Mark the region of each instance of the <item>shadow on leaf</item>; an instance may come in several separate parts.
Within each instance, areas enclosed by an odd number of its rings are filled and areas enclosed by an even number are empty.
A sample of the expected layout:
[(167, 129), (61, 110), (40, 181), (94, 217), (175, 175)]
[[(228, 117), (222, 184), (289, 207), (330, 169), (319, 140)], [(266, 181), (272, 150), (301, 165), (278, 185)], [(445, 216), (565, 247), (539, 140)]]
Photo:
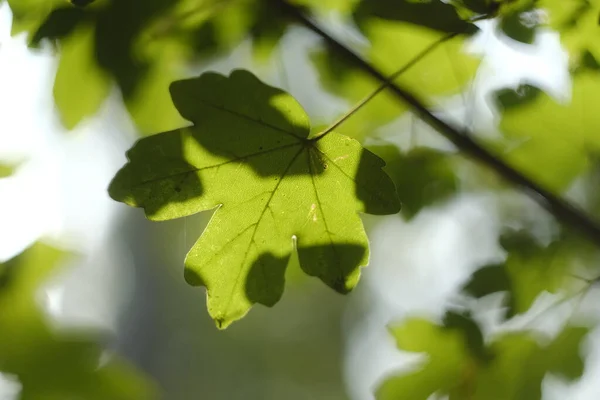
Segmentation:
[[(109, 187), (109, 194), (114, 199), (136, 207), (143, 207), (150, 218), (157, 219), (167, 219), (174, 218), (173, 212), (181, 212), (182, 208), (175, 205), (184, 205), (191, 200), (200, 197), (203, 192), (202, 185), (197, 174), (197, 168), (186, 160), (186, 151), (190, 144), (188, 139), (189, 133), (185, 128), (149, 137), (138, 141), (134, 147), (126, 153), (129, 163), (116, 174)], [(189, 215), (198, 211), (193, 211), (179, 216)]]
[(330, 287), (339, 293), (346, 294), (357, 284), (360, 273), (360, 265), (365, 256), (367, 249), (363, 246), (346, 243), (317, 246), (313, 246), (303, 247), (300, 237), (297, 243), (297, 249), (302, 270), (308, 275), (317, 277)]
[[(289, 95), (281, 90), (264, 84), (248, 71), (236, 70), (228, 77), (215, 73), (205, 73), (197, 78), (182, 80), (172, 83), (170, 89), (173, 101), (182, 116), (193, 123), (193, 137), (203, 148), (216, 155), (228, 158), (233, 162), (240, 162), (251, 167), (261, 176), (280, 176), (287, 161), (304, 148), (314, 146), (308, 140), (310, 125), (308, 117), (300, 105)], [(286, 175), (309, 173), (300, 168), (291, 168)], [(322, 168), (311, 173), (322, 172)]]
[(425, 2), (406, 0), (371, 0), (367, 1), (363, 0), (356, 9), (354, 16), (355, 20), (359, 26), (363, 25), (370, 18), (374, 17), (419, 25), (442, 32), (453, 33), (474, 33), (479, 29), (475, 26), (465, 21), (459, 17), (454, 7), (441, 1), (429, 1)]

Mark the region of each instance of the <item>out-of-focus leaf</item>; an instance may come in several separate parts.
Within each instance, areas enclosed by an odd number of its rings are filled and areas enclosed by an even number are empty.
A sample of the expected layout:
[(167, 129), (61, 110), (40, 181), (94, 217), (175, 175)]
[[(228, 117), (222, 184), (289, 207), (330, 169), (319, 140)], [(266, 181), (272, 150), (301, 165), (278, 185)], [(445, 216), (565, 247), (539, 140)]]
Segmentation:
[[(426, 353), (427, 359), (417, 369), (398, 376), (389, 377), (377, 390), (376, 395), (378, 400), (394, 400), (398, 399), (427, 400), (434, 394), (446, 394), (453, 398), (467, 398), (470, 382), (475, 376), (480, 365), (488, 361), (478, 359), (476, 355), (482, 348), (481, 333), (477, 324), (467, 317), (451, 313), (445, 317), (447, 325), (441, 326), (425, 319), (415, 318), (408, 319), (402, 325), (389, 329), (396, 340), (398, 348), (405, 351)], [(474, 345), (477, 353), (473, 353)]]
[(585, 259), (588, 249), (572, 237), (564, 237), (552, 242), (546, 246), (542, 245), (527, 233), (522, 231), (505, 234), (501, 239), (501, 243), (508, 254), (504, 263), (485, 266), (474, 273), (463, 288), (464, 292), (474, 297), (479, 298), (498, 292), (506, 292), (506, 316), (509, 317), (526, 312), (542, 292), (555, 293), (565, 288), (566, 281), (571, 278), (571, 272)]
[(570, 380), (580, 377), (584, 367), (580, 352), (581, 341), (589, 330), (583, 327), (573, 327), (567, 326), (560, 335), (547, 345), (541, 346), (529, 332), (521, 332), (505, 334), (492, 342), (489, 347), (495, 356), (492, 362), (481, 369), (472, 394), (469, 398), (477, 400), (540, 400), (542, 381), (547, 373), (552, 373)]
[(65, 0), (8, 0), (8, 3), (11, 9), (12, 15), (12, 24), (11, 33), (14, 35), (26, 31), (33, 32), (39, 28), (46, 18), (55, 8), (59, 8), (65, 5)]
[[(530, 44), (534, 43), (535, 34), (537, 25), (532, 22), (528, 22), (524, 20), (524, 10), (518, 10), (502, 17), (500, 21), (499, 28), (509, 37), (519, 42)], [(530, 9), (525, 11), (531, 11)]]
[(591, 154), (591, 166), (587, 173), (582, 177), (581, 182), (585, 198), (580, 207), (594, 217), (600, 217), (600, 154)]
[(29, 43), (33, 46), (38, 45), (43, 39), (58, 40), (73, 34), (77, 34), (75, 31), (78, 25), (86, 22), (89, 24), (93, 18), (93, 14), (74, 7), (55, 8), (33, 34)]
[(501, 89), (495, 92), (496, 102), (504, 112), (514, 107), (518, 108), (527, 103), (534, 100), (539, 96), (543, 94), (543, 91), (536, 87), (528, 84), (520, 84), (517, 89)]
[(78, 332), (67, 332), (55, 333), (48, 325), (38, 303), (40, 286), (55, 273), (58, 266), (65, 256), (62, 252), (46, 245), (37, 243), (20, 255), (4, 264), (0, 264), (0, 371), (17, 376), (22, 386), (21, 399), (55, 399), (78, 398), (93, 400), (133, 400), (157, 398), (153, 385), (141, 376), (126, 363), (115, 357), (110, 357), (107, 362), (100, 363), (102, 351), (90, 333)]
[(596, 59), (600, 59), (600, 44), (597, 38), (600, 34), (600, 26), (598, 23), (598, 16), (600, 13), (600, 0), (539, 0), (536, 6), (545, 9), (547, 17), (546, 21), (549, 26), (559, 32), (561, 36), (561, 41), (570, 53), (572, 63), (577, 65), (585, 52), (590, 52)]
[[(397, 399), (426, 400), (432, 395), (447, 395), (450, 399), (495, 400), (541, 400), (541, 383), (548, 372), (572, 381), (582, 375), (584, 366), (580, 353), (581, 343), (589, 328), (568, 326), (550, 343), (541, 345), (530, 332), (516, 332), (500, 335), (485, 347), (478, 325), (468, 317), (450, 312), (445, 318), (445, 326), (440, 326), (426, 320), (414, 318), (391, 330), (401, 350), (426, 353), (428, 359), (414, 370), (387, 379), (377, 390), (377, 400)], [(474, 353), (473, 348), (480, 349)]]
[(55, 81), (55, 96), (57, 108), (66, 127), (72, 128), (83, 119), (93, 115), (107, 95), (111, 82), (115, 81), (121, 90), (127, 108), (142, 133), (172, 129), (183, 122), (173, 106), (168, 95), (168, 82), (181, 78), (189, 62), (225, 54), (246, 39), (252, 39), (255, 57), (264, 59), (270, 55), (287, 28), (290, 21), (273, 3), (261, 0), (123, 0), (73, 1), (71, 6), (66, 0), (11, 0), (10, 4), (14, 14), (13, 32), (29, 31), (32, 46), (47, 38), (58, 44), (60, 65)]
[(452, 311), (447, 311), (443, 319), (443, 326), (447, 329), (455, 329), (459, 331), (463, 334), (466, 344), (471, 356), (480, 361), (485, 362), (489, 361), (492, 357), (492, 356), (486, 348), (483, 335), (479, 326), (472, 318), (470, 314), (466, 313), (460, 313)]
[(95, 114), (108, 95), (111, 83), (109, 74), (98, 66), (94, 54), (94, 30), (90, 25), (78, 27), (74, 34), (67, 37), (61, 42), (61, 55), (53, 89), (55, 103), (63, 123), (68, 129), (72, 129), (82, 120)]
[[(458, 36), (443, 43), (429, 53), (412, 68), (400, 76), (397, 81), (410, 90), (428, 97), (453, 94), (461, 90), (463, 85), (472, 78), (479, 64), (479, 60), (474, 58), (463, 51), (464, 37)], [(411, 61), (427, 47), (439, 40), (444, 36), (438, 32), (406, 23), (405, 24), (375, 19), (364, 22), (364, 29), (372, 45), (369, 52), (369, 59), (385, 73), (390, 75)]]
[[(432, 49), (415, 64), (394, 81), (425, 99), (431, 104), (439, 97), (455, 94), (472, 78), (480, 61), (463, 51), (464, 35), (443, 41), (448, 31), (454, 32), (458, 29), (471, 33), (471, 25), (467, 24), (456, 16), (452, 7), (436, 1), (429, 3), (416, 3), (403, 0), (389, 3), (390, 13), (396, 6), (401, 10), (405, 8), (416, 15), (425, 15), (434, 22), (440, 19), (439, 26), (428, 27), (410, 19), (411, 14), (388, 15), (388, 17), (378, 16), (384, 11), (363, 10), (358, 13), (361, 29), (370, 43), (366, 55), (370, 62), (387, 75), (391, 75), (413, 61), (432, 45), (438, 43), (436, 47)], [(325, 89), (355, 104), (375, 90), (382, 84), (355, 67), (352, 60), (341, 57), (335, 52), (324, 49), (313, 53), (311, 57), (320, 75), (320, 81)], [(340, 127), (341, 131), (353, 137), (360, 138), (398, 117), (406, 110), (406, 105), (400, 102), (392, 95), (385, 91), (368, 103)], [(459, 27), (445, 23), (444, 15), (453, 13)], [(440, 14), (433, 12), (439, 8), (446, 11)], [(412, 7), (417, 7), (420, 11), (413, 11)], [(429, 4), (434, 8), (430, 11)]]
[(156, 41), (144, 47), (145, 51), (140, 56), (149, 66), (145, 72), (144, 77), (138, 86), (137, 90), (133, 91), (130, 96), (125, 99), (127, 108), (130, 114), (141, 133), (146, 134), (174, 129), (186, 123), (174, 106), (169, 94), (169, 84), (183, 75), (183, 66), (190, 57), (189, 50), (179, 42), (167, 40)]
[(4, 178), (9, 176), (12, 175), (12, 174), (14, 170), (14, 166), (12, 165), (7, 164), (3, 163), (0, 163), (0, 178)]
[(317, 139), (309, 137), (310, 129), (308, 117), (300, 105), (287, 93), (264, 84), (247, 71), (236, 70), (228, 77), (213, 73), (202, 74), (199, 78), (174, 82), (171, 87), (173, 100), (181, 115), (194, 123), (192, 127), (161, 133), (139, 141), (128, 153), (129, 162), (118, 172), (108, 190), (112, 198), (130, 205), (144, 208), (147, 216), (155, 220), (173, 219), (218, 207), (207, 228), (186, 257), (186, 278), (189, 284), (207, 286), (209, 312), (220, 328), (224, 328), (234, 321), (243, 317), (254, 303), (273, 306), (283, 294), (284, 272), (290, 256), (296, 246), (302, 270), (311, 276), (315, 276), (340, 293), (349, 292), (359, 280), (360, 268), (368, 261), (368, 243), (358, 212), (385, 214), (398, 212), (399, 204), (393, 183), (382, 170), (384, 162), (348, 137), (332, 132)]
[(451, 0), (447, 2), (457, 9), (457, 14), (463, 19), (470, 19), (475, 17), (486, 16), (492, 17), (496, 15), (501, 6), (501, 2), (496, 0)]
[(455, 8), (448, 4), (439, 0), (418, 1), (410, 0), (371, 0), (367, 1), (362, 1), (356, 9), (354, 15), (355, 20), (359, 26), (364, 27), (364, 24), (375, 18), (401, 22), (424, 27), (433, 30), (446, 33), (472, 33), (476, 31), (476, 27), (460, 18)]
[(481, 298), (494, 293), (501, 292), (510, 292), (512, 288), (510, 278), (503, 264), (494, 264), (492, 265), (487, 265), (474, 272), (471, 276), (471, 278), (463, 288), (464, 292), (476, 298)]
[(572, 97), (568, 104), (562, 104), (546, 94), (536, 95), (535, 99), (517, 107), (513, 106), (503, 111), (500, 126), (506, 140), (500, 147), (506, 161), (532, 179), (557, 193), (563, 192), (575, 179), (588, 169), (590, 164), (589, 157), (600, 149), (600, 113), (594, 111), (591, 106), (600, 100), (600, 72), (586, 67), (574, 75)]
[(397, 147), (392, 145), (386, 146), (369, 146), (368, 148), (383, 159), (386, 163), (385, 171), (393, 180), (400, 197), (402, 206), (401, 213), (407, 218), (412, 218), (423, 208), (433, 205), (448, 198), (457, 192), (458, 180), (454, 172), (453, 155), (429, 148), (421, 147), (415, 148), (405, 153), (401, 153)]

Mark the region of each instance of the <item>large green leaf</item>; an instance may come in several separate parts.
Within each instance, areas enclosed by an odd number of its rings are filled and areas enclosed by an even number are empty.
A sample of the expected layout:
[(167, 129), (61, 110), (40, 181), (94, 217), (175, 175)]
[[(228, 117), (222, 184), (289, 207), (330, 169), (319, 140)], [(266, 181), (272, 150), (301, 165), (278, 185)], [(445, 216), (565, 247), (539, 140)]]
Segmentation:
[(102, 348), (96, 343), (98, 338), (88, 332), (64, 331), (57, 333), (46, 323), (46, 317), (40, 309), (38, 303), (40, 286), (55, 273), (59, 264), (66, 255), (58, 250), (43, 244), (37, 243), (17, 257), (0, 266), (0, 372), (16, 375), (22, 386), (20, 398), (29, 400), (48, 399), (124, 400), (157, 399), (153, 385), (135, 371), (131, 366), (115, 357), (109, 357), (106, 362), (100, 363)]
[(278, 301), (283, 291), (284, 271), (295, 246), (303, 270), (343, 294), (354, 288), (359, 276), (359, 267), (368, 263), (368, 243), (358, 212), (385, 214), (398, 212), (399, 204), (393, 184), (381, 169), (385, 163), (354, 140), (334, 132), (318, 138), (310, 135), (309, 119), (299, 104), (288, 94), (264, 84), (248, 72), (237, 70), (227, 77), (214, 73), (206, 73), (195, 79), (175, 82), (170, 88), (174, 102), (183, 117), (193, 122), (194, 126), (159, 134), (140, 140), (128, 153), (129, 163), (118, 172), (109, 189), (112, 198), (143, 209), (151, 220), (166, 220), (216, 208), (208, 227), (186, 257), (186, 278), (190, 284), (207, 286), (209, 313), (221, 328), (242, 317), (255, 302), (270, 306)]
[(572, 83), (573, 89), (570, 101), (560, 102), (543, 93), (540, 94), (518, 106), (511, 106), (503, 111), (500, 127), (506, 139), (502, 146), (502, 152), (509, 163), (537, 182), (556, 192), (563, 192), (574, 180), (590, 167), (590, 156), (600, 150), (600, 114), (592, 108), (600, 99), (600, 71), (586, 67), (575, 74)]

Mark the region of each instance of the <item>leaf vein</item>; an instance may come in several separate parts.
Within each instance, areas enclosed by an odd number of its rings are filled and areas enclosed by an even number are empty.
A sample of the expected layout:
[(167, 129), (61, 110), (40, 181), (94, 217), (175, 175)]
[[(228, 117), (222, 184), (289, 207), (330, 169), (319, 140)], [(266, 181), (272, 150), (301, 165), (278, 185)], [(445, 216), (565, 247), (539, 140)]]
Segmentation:
[(132, 187), (137, 187), (159, 181), (173, 178), (177, 176), (210, 169), (215, 168), (219, 168), (222, 166), (240, 161), (246, 160), (266, 154), (287, 148), (300, 145), (300, 143), (291, 143), (293, 144), (288, 144), (274, 148), (262, 151), (245, 156), (240, 157), (235, 159), (225, 161), (221, 163), (205, 167), (195, 168), (180, 172), (156, 178), (154, 178), (142, 181)]
[(262, 126), (267, 127), (272, 129), (286, 134), (300, 140), (305, 140), (305, 138), (299, 136), (292, 132), (286, 130), (277, 126), (270, 124), (261, 119), (255, 119), (247, 115), (232, 110), (225, 107), (203, 101), (201, 99), (197, 102), (209, 107), (225, 112), (229, 113), (238, 117), (255, 123)]
[(225, 310), (229, 310), (235, 289), (238, 286), (241, 275), (252, 244), (256, 244), (255, 239), (256, 233), (264, 215), (269, 207), (270, 203), (282, 182), (292, 166), (298, 157), (304, 149), (303, 146), (292, 158), (290, 162), (281, 175), (279, 179), (273, 189), (271, 194), (267, 200), (259, 217), (257, 221), (254, 225), (254, 230), (250, 239), (250, 241), (243, 258), (237, 275), (234, 283), (231, 290)]

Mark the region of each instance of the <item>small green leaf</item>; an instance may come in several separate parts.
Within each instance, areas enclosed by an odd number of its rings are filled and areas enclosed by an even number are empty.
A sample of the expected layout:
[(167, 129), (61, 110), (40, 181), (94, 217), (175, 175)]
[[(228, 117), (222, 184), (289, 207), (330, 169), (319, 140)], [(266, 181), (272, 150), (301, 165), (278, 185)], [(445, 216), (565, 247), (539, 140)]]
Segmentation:
[(386, 161), (385, 170), (392, 179), (398, 191), (402, 205), (401, 213), (408, 219), (412, 218), (423, 208), (430, 206), (447, 199), (457, 191), (458, 185), (458, 180), (453, 171), (453, 154), (444, 153), (431, 148), (417, 147), (405, 153), (401, 153), (396, 146), (369, 146), (369, 149)]
[(536, 6), (544, 9), (547, 17), (546, 21), (549, 26), (559, 32), (561, 36), (561, 42), (569, 52), (570, 56), (570, 62), (577, 66), (581, 60), (582, 55), (586, 52), (590, 52), (596, 59), (600, 59), (600, 45), (597, 39), (600, 29), (598, 22), (598, 14), (600, 11), (600, 1), (596, 0), (574, 0), (570, 1), (558, 0), (538, 0)]
[(499, 9), (501, 4), (500, 2), (493, 0), (450, 0), (449, 3), (450, 4), (457, 8), (457, 13), (464, 19), (469, 19), (483, 15), (491, 17), (495, 16)]
[(490, 348), (496, 355), (492, 363), (481, 369), (471, 398), (475, 400), (503, 400), (507, 399), (522, 400), (541, 400), (542, 381), (548, 372), (558, 374), (570, 380), (580, 377), (583, 371), (583, 363), (579, 350), (583, 337), (589, 332), (588, 328), (567, 326), (560, 335), (547, 345), (541, 346), (532, 334), (528, 332), (516, 332), (503, 335), (490, 344)]
[(530, 44), (534, 43), (536, 28), (534, 25), (527, 25), (523, 20), (522, 12), (520, 10), (506, 15), (501, 18), (499, 26), (502, 31), (509, 37), (519, 42)]
[(398, 399), (427, 400), (434, 394), (449, 394), (451, 398), (467, 398), (471, 380), (478, 369), (478, 364), (483, 360), (476, 358), (484, 352), (482, 335), (477, 324), (468, 317), (451, 312), (446, 315), (444, 326), (439, 326), (428, 320), (419, 318), (412, 318), (405, 321), (402, 325), (390, 329), (397, 343), (398, 348), (405, 351), (426, 353), (428, 359), (421, 364), (419, 368), (398, 376), (394, 376), (384, 381), (375, 392), (378, 400), (394, 400)]
[(301, 267), (307, 275), (316, 276), (338, 292), (345, 293), (353, 288), (359, 278), (359, 267), (368, 263), (368, 242), (358, 213), (389, 214), (399, 211), (399, 202), (392, 182), (382, 170), (385, 163), (354, 140), (334, 132), (317, 139), (311, 137), (308, 117), (298, 103), (288, 94), (264, 84), (248, 72), (237, 70), (227, 77), (214, 73), (205, 73), (198, 78), (172, 83), (171, 92), (175, 105), (183, 117), (193, 122), (193, 126), (159, 134), (140, 140), (128, 153), (129, 163), (118, 172), (108, 190), (112, 198), (143, 209), (151, 220), (166, 220), (217, 208), (209, 224), (186, 258), (186, 280), (193, 285), (202, 285), (207, 287), (209, 312), (221, 329), (243, 316), (255, 302), (272, 307), (282, 295), (285, 268), (294, 249), (294, 237)]
[(445, 2), (438, 0), (427, 1), (401, 0), (392, 1), (384, 0), (373, 0), (369, 1), (362, 1), (357, 8), (355, 12), (355, 20), (360, 27), (366, 21), (373, 18), (379, 18), (394, 21), (398, 21), (421, 26), (433, 30), (441, 32), (472, 33), (476, 31), (476, 27), (460, 18), (455, 8)]
[(61, 55), (57, 72), (55, 78), (53, 91), (54, 99), (63, 123), (67, 129), (71, 129), (84, 119), (95, 114), (108, 95), (111, 83), (110, 76), (97, 63), (95, 56), (95, 35), (93, 27), (88, 24), (77, 26), (74, 33), (61, 41)]
[(461, 332), (463, 336), (467, 347), (472, 357), (480, 361), (486, 362), (492, 358), (486, 348), (482, 331), (476, 321), (475, 322), (469, 313), (460, 313), (452, 311), (447, 311), (443, 319), (443, 324), (446, 329), (455, 329)]
[(66, 4), (65, 0), (7, 0), (11, 10), (13, 19), (11, 29), (11, 34), (15, 35), (22, 32), (26, 32), (33, 33), (39, 28), (53, 9), (62, 7)]
[[(386, 75), (390, 76), (408, 65), (412, 65), (393, 81), (398, 84), (422, 97), (431, 105), (441, 97), (456, 94), (472, 79), (479, 65), (479, 60), (463, 50), (466, 34), (448, 38), (444, 30), (462, 29), (472, 33), (469, 29), (470, 25), (454, 16), (459, 25), (441, 23), (441, 26), (420, 26), (408, 19), (410, 14), (403, 14), (386, 17), (361, 14), (361, 29), (369, 42), (365, 52), (369, 61)], [(382, 82), (377, 81), (360, 69), (355, 67), (353, 62), (327, 49), (312, 52), (311, 58), (320, 75), (320, 82), (325, 89), (347, 100), (351, 104), (357, 103), (381, 86)], [(360, 138), (372, 133), (375, 129), (400, 117), (407, 107), (389, 92), (385, 90), (370, 101), (340, 127), (340, 131), (355, 138)], [(412, 10), (413, 5), (419, 10), (427, 13), (428, 5), (413, 3), (404, 0), (399, 2), (391, 2), (389, 8), (401, 10), (409, 3), (407, 10)], [(435, 0), (434, 2), (447, 12), (454, 13), (454, 8)], [(431, 16), (444, 18), (436, 13), (437, 5), (424, 18), (436, 20)]]
[(502, 265), (488, 265), (481, 268), (472, 274), (470, 280), (463, 288), (464, 292), (476, 298), (481, 298), (494, 293), (507, 291), (511, 291), (511, 284), (510, 279)]
[(587, 256), (585, 247), (581, 244), (569, 237), (561, 238), (546, 246), (539, 243), (529, 234), (523, 231), (517, 231), (502, 235), (501, 243), (508, 254), (504, 263), (485, 266), (474, 273), (463, 288), (464, 292), (474, 297), (479, 298), (498, 292), (506, 292), (506, 316), (509, 317), (526, 312), (542, 292), (556, 293), (565, 288), (565, 281), (570, 278), (570, 271)]
[(573, 90), (570, 101), (559, 102), (543, 92), (518, 107), (511, 107), (503, 110), (500, 126), (505, 138), (504, 143), (498, 143), (499, 150), (505, 154), (506, 161), (530, 178), (557, 193), (561, 193), (569, 187), (574, 180), (590, 168), (590, 154), (600, 151), (600, 113), (595, 112), (590, 108), (590, 104), (595, 104), (600, 93), (600, 74), (597, 70), (586, 68), (575, 73), (572, 84)]
[(58, 40), (72, 35), (79, 24), (89, 19), (90, 15), (82, 10), (74, 7), (56, 8), (51, 12), (39, 28), (35, 31), (29, 43), (33, 46), (37, 46), (42, 39)]

